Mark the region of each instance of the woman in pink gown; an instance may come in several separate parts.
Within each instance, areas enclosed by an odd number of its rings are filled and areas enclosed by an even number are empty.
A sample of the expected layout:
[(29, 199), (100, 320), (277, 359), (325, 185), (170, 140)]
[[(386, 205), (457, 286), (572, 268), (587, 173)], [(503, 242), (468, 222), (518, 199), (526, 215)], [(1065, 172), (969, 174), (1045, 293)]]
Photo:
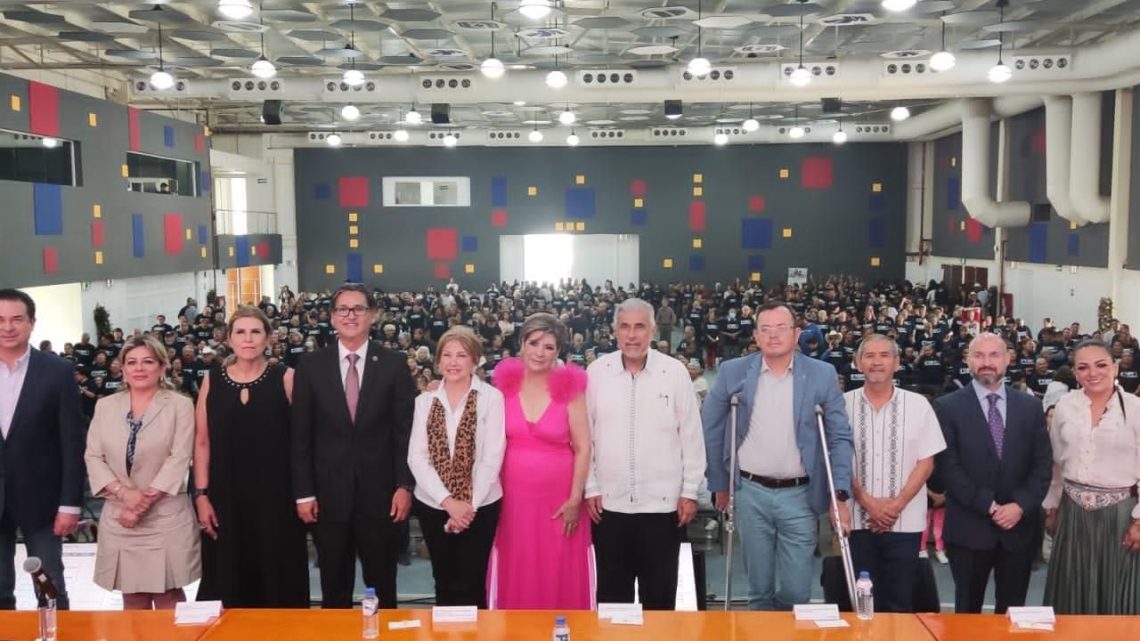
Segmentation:
[(534, 314), (522, 325), (520, 357), (503, 360), (494, 370), (493, 382), (504, 394), (507, 443), (501, 474), (503, 491), (502, 508), (488, 574), (488, 602), (491, 609), (593, 609), (595, 592), (590, 523), (582, 497), (590, 458), (590, 441), (583, 396), (586, 385), (586, 372), (575, 366), (558, 366), (557, 358), (566, 342), (566, 327), (550, 314)]

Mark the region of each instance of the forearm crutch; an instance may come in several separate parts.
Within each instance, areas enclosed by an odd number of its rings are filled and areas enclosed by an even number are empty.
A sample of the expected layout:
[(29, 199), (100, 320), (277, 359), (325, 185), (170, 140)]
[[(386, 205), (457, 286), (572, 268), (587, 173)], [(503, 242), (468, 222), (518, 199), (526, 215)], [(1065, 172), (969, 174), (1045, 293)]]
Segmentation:
[(849, 533), (845, 529), (841, 521), (836, 490), (825, 431), (823, 413), (821, 405), (816, 405), (815, 410), (818, 430), (822, 448), (829, 487), (829, 492), (832, 513), (839, 540), (840, 548), (848, 594), (852, 608), (856, 608), (855, 589), (855, 578), (851, 553), (848, 537)]
[(728, 502), (724, 526), (724, 536), (726, 537), (724, 610), (728, 611), (731, 607), (732, 595), (731, 578), (732, 579), (734, 523), (735, 489), (736, 471), (737, 409), (739, 402), (739, 396), (734, 394), (730, 398), (730, 441)]

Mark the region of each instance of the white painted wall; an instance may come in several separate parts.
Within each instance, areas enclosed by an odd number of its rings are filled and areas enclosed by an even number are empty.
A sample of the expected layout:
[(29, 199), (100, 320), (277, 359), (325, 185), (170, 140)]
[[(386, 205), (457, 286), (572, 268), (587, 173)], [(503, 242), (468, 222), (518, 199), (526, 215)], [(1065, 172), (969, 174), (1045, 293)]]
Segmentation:
[(272, 181), (274, 192), (274, 205), (277, 216), (277, 232), (282, 238), (282, 263), (276, 266), (275, 283), (278, 288), (287, 284), (293, 292), (298, 291), (297, 238), (294, 163), (292, 149), (266, 149), (265, 155), (272, 167)]
[[(134, 329), (150, 329), (157, 314), (164, 314), (171, 325), (175, 324), (177, 311), (185, 304), (187, 297), (194, 297), (199, 303), (199, 307), (205, 304), (207, 291), (215, 286), (211, 272), (186, 272), (174, 274), (122, 279), (104, 282), (96, 281), (81, 292), (82, 326), (84, 331), (93, 334), (95, 330), (92, 312), (97, 304), (101, 304), (109, 311), (111, 327), (120, 327), (129, 334)], [(219, 272), (217, 283), (219, 291), (224, 295), (226, 282)]]
[(76, 342), (83, 330), (81, 299), (81, 286), (78, 282), (70, 284), (23, 288), (24, 292), (31, 296), (36, 306), (36, 321), (31, 340), (32, 347), (38, 347), (41, 341), (48, 340), (52, 342), (54, 352), (61, 352), (64, 342)]

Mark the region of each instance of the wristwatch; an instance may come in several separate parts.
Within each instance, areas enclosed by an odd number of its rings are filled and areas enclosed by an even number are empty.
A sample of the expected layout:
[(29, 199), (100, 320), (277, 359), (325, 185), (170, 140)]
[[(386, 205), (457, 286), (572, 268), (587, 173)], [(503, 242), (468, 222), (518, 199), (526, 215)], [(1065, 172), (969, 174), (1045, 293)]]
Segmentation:
[(196, 499), (203, 496), (208, 496), (208, 488), (195, 488), (192, 493), (192, 498)]
[(849, 493), (844, 490), (840, 490), (835, 492), (835, 497), (837, 501), (844, 502), (848, 501), (850, 497)]

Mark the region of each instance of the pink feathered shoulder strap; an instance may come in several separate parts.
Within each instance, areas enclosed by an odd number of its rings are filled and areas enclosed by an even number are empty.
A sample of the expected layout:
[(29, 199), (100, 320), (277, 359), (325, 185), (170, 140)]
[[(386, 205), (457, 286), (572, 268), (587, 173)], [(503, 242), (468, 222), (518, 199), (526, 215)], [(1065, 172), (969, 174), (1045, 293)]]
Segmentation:
[(580, 366), (569, 364), (564, 366), (554, 368), (548, 380), (548, 388), (553, 401), (561, 403), (569, 403), (585, 392), (587, 384), (587, 374)]
[(520, 359), (516, 357), (513, 357), (502, 360), (492, 371), (492, 382), (495, 387), (502, 392), (504, 396), (510, 396), (518, 393), (524, 373), (524, 365)]

